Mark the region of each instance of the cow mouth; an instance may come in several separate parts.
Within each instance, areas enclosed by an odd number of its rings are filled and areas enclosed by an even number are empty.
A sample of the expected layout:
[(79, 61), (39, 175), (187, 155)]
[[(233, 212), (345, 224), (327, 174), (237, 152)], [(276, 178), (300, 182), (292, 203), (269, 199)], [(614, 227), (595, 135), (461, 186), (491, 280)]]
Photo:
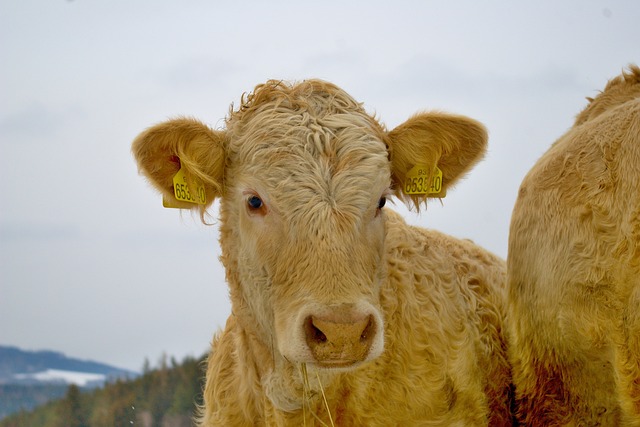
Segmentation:
[(308, 364), (317, 369), (336, 370), (351, 370), (356, 368), (361, 365), (364, 361), (356, 360), (326, 360), (318, 361), (316, 360)]

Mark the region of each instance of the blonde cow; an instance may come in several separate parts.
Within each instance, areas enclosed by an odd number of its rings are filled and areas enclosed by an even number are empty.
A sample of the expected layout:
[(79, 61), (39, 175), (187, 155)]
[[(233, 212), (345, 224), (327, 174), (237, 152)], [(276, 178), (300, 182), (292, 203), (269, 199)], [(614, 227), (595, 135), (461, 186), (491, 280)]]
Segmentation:
[[(487, 137), (484, 126), (468, 118), (437, 113), (419, 114), (389, 132), (344, 91), (329, 83), (313, 80), (291, 85), (273, 80), (257, 87), (226, 120), (226, 130), (213, 130), (193, 119), (175, 119), (147, 129), (133, 142), (133, 151), (143, 174), (175, 205), (174, 177), (180, 168), (178, 195), (208, 203), (219, 197), (222, 257), (230, 290), (232, 312), (223, 331), (215, 338), (209, 358), (201, 426), (320, 425), (334, 426), (510, 425), (510, 373), (505, 346), (506, 276), (504, 262), (470, 242), (410, 226), (384, 205), (393, 194), (419, 205), (426, 195), (403, 195), (407, 183), (409, 192), (434, 191), (450, 187), (484, 155)], [(433, 179), (411, 178), (415, 165)], [(436, 164), (443, 176), (436, 176)]]
[(508, 263), (509, 298), (514, 329), (511, 351), (520, 421), (531, 426), (598, 426), (640, 425), (640, 68), (632, 66), (629, 71), (610, 81), (606, 87), (577, 117), (574, 126), (549, 149), (529, 173), (522, 184), (511, 222)]

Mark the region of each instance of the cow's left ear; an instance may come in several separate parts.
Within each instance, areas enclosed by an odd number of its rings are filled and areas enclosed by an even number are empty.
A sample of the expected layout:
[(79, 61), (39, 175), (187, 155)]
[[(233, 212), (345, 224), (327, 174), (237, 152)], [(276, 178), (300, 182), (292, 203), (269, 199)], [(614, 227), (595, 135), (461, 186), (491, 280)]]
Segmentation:
[[(222, 196), (225, 161), (225, 132), (215, 131), (197, 120), (188, 118), (178, 118), (158, 124), (142, 132), (132, 143), (132, 151), (141, 172), (162, 194), (171, 207), (192, 208), (208, 206), (216, 197)], [(184, 183), (179, 192), (174, 191), (174, 179), (181, 169)], [(183, 194), (181, 199), (174, 196), (178, 193)], [(192, 200), (192, 203), (183, 200)]]
[(486, 128), (480, 123), (467, 117), (436, 112), (417, 114), (391, 131), (387, 135), (387, 143), (389, 147), (392, 170), (392, 182), (396, 196), (407, 202), (411, 201), (415, 207), (419, 209), (421, 203), (426, 201), (427, 197), (438, 197), (438, 195), (420, 194), (406, 194), (407, 173), (417, 165), (424, 166), (433, 175), (436, 165), (442, 172), (442, 194), (451, 187), (482, 158), (486, 151), (488, 136)]

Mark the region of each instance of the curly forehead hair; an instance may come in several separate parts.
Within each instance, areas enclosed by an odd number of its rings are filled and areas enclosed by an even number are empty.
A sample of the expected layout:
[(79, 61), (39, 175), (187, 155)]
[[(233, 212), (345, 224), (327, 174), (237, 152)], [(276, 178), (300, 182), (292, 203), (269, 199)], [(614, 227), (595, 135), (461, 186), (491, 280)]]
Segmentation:
[(280, 110), (286, 110), (300, 113), (305, 112), (315, 116), (321, 116), (351, 112), (365, 113), (363, 106), (340, 88), (330, 83), (319, 80), (307, 80), (297, 83), (290, 83), (279, 80), (270, 80), (265, 83), (257, 85), (252, 93), (244, 93), (241, 98), (240, 107), (235, 111), (232, 103), (226, 125), (243, 120), (248, 116), (252, 116), (255, 112), (267, 109)]

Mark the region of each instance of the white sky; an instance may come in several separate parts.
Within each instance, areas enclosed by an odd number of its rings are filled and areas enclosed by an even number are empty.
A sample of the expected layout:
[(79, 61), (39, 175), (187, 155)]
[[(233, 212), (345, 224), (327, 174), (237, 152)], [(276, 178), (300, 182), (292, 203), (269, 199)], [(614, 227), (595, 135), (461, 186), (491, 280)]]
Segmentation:
[(0, 323), (0, 343), (32, 349), (46, 348), (138, 370), (147, 356), (153, 363), (165, 352), (178, 358), (201, 355), (230, 312), (223, 270), (218, 261), (217, 227), (205, 227), (192, 215), (162, 208), (160, 198), (138, 174), (128, 147), (135, 136), (147, 126), (176, 115), (191, 115), (219, 128), (231, 102), (269, 78), (287, 79), (324, 78), (346, 89), (391, 129), (419, 110), (439, 109), (467, 115), (483, 122), (490, 130), (490, 154), (444, 201), (418, 216), (397, 205), (410, 222), (471, 239), (504, 257), (506, 253), (509, 218), (520, 181), (532, 164), (570, 125), (585, 103), (627, 64), (640, 61), (640, 2), (583, 0), (507, 1), (250, 1), (0, 0)]

